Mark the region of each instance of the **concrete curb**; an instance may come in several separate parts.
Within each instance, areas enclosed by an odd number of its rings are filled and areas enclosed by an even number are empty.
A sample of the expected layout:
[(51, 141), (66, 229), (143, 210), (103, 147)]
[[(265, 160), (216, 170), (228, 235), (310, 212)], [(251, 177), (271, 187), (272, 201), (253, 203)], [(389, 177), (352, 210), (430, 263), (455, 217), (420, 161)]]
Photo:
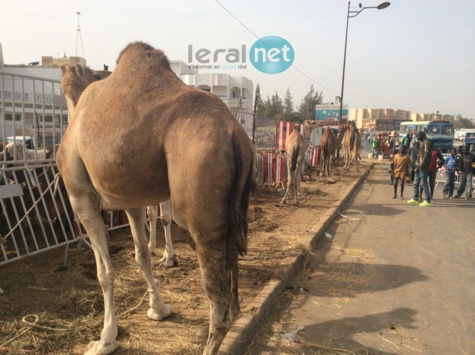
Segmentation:
[[(254, 335), (255, 329), (260, 321), (264, 320), (267, 316), (278, 298), (303, 265), (304, 259), (304, 255), (301, 253), (289, 267), (281, 280), (271, 280), (255, 298), (250, 305), (252, 313), (247, 314), (243, 314), (236, 320), (224, 339), (218, 353), (220, 355), (240, 355), (245, 353), (246, 348), (250, 343)], [(372, 164), (363, 175), (349, 187), (344, 197), (337, 205), (330, 208), (325, 216), (317, 223), (310, 228), (308, 232), (309, 240), (309, 245), (313, 248), (321, 237), (338, 215), (340, 209), (344, 207), (352, 196), (353, 193), (363, 182), (375, 164)]]

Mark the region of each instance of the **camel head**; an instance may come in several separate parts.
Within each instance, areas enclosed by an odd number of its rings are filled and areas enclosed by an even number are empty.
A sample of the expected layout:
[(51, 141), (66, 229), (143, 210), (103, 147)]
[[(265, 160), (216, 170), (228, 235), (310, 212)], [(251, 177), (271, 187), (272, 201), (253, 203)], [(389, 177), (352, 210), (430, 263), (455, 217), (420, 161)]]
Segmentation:
[(320, 121), (312, 120), (305, 120), (303, 126), (303, 135), (305, 138), (309, 138), (312, 130), (318, 127), (324, 126), (322, 125), (324, 124)]
[(69, 65), (62, 66), (61, 68), (63, 75), (61, 82), (61, 88), (66, 98), (68, 106), (68, 111), (72, 113), (82, 93), (86, 88), (88, 86), (94, 82), (105, 78), (112, 73), (106, 70), (102, 71), (98, 71), (92, 70), (80, 64), (76, 64), (75, 66)]

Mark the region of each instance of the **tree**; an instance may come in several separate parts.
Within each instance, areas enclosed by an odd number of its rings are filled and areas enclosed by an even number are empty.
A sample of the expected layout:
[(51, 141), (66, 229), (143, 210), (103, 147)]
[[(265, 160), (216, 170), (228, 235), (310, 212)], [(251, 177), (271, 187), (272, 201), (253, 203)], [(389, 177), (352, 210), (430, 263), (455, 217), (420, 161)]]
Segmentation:
[(271, 100), (272, 106), (272, 111), (273, 115), (271, 117), (275, 118), (283, 113), (284, 109), (284, 107), (281, 99), (276, 91)]
[(255, 113), (257, 116), (261, 116), (265, 115), (265, 105), (261, 97), (260, 88), (259, 82), (256, 87), (255, 98), (256, 102), (255, 103)]
[(293, 110), (294, 110), (292, 96), (288, 87), (284, 100), (284, 111), (285, 115), (289, 115), (292, 114)]
[(467, 118), (463, 118), (461, 114), (457, 114), (455, 119), (454, 124), (455, 129), (466, 128), (475, 128), (475, 125), (473, 121)]
[(302, 116), (302, 120), (311, 119), (315, 119), (315, 115), (316, 105), (321, 104), (323, 100), (323, 92), (315, 91), (312, 84), (308, 93), (302, 100), (299, 107), (299, 111)]

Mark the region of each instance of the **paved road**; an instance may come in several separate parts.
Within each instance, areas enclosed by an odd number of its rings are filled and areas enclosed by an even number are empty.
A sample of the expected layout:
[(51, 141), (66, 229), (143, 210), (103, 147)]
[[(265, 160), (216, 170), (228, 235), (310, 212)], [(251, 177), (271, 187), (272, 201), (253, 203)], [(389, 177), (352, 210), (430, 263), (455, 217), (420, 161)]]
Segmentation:
[[(377, 165), (343, 214), (349, 218), (342, 218), (332, 224), (328, 231), (334, 237), (321, 239), (317, 247), (314, 270), (312, 264), (293, 281), (292, 286), (281, 299), (274, 316), (268, 323), (258, 330), (253, 345), (247, 349), (249, 354), (297, 353), (302, 354), (314, 354), (324, 347), (351, 350), (365, 348), (372, 354), (475, 354), (475, 201), (442, 199), (442, 185), (436, 189), (434, 205), (428, 208), (405, 204), (406, 200), (392, 199), (393, 191), (388, 182), (387, 163)], [(276, 333), (293, 331), (300, 326), (306, 327), (298, 333), (301, 343), (288, 345)], [(407, 185), (404, 197), (411, 198), (412, 186)]]

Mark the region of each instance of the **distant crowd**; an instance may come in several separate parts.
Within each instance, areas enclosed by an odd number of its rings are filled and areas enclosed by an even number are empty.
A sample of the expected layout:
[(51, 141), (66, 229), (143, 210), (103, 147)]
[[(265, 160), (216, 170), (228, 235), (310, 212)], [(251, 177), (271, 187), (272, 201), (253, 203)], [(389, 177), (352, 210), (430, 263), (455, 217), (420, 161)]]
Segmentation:
[[(390, 169), (390, 184), (394, 186), (394, 199), (398, 197), (398, 189), (400, 185), (400, 198), (404, 200), (404, 189), (405, 183), (411, 183), (413, 187), (413, 197), (406, 202), (410, 204), (416, 204), (422, 207), (431, 207), (437, 174), (439, 169), (443, 169), (445, 173), (445, 183), (443, 189), (443, 197), (456, 199), (464, 197), (467, 201), (472, 199), (472, 181), (475, 171), (475, 155), (471, 151), (470, 146), (459, 146), (458, 153), (456, 148), (452, 148), (449, 156), (444, 158), (440, 151), (434, 147), (434, 142), (427, 139), (425, 132), (420, 131), (407, 136), (400, 142), (394, 137), (389, 137), (386, 143), (389, 147)], [(374, 158), (380, 154), (383, 143), (380, 137), (375, 137), (371, 142)], [(455, 192), (455, 182), (458, 174), (459, 187)]]

